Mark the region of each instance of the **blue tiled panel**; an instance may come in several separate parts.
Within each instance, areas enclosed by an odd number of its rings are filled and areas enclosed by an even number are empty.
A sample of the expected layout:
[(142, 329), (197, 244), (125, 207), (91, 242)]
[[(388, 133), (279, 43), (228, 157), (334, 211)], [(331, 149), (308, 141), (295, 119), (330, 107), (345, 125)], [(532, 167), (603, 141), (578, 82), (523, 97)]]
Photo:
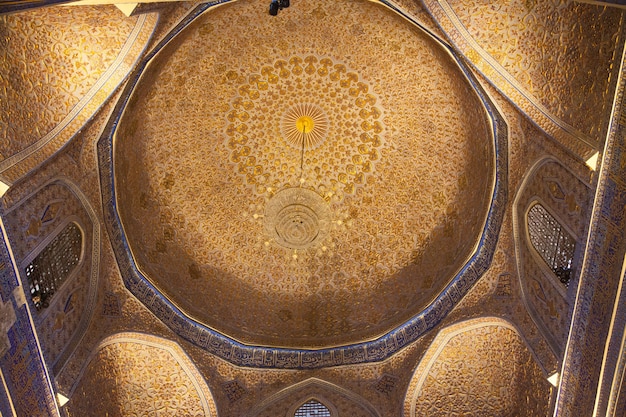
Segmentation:
[(12, 413), (10, 404), (9, 395), (6, 391), (3, 386), (0, 386), (0, 415), (3, 416), (12, 416)]
[[(0, 360), (0, 368), (6, 380), (9, 392), (18, 416), (58, 416), (54, 400), (52, 389), (49, 385), (42, 356), (38, 348), (34, 332), (30, 324), (26, 304), (18, 308), (12, 294), (14, 289), (18, 286), (18, 279), (12, 266), (4, 235), (0, 232), (0, 293), (2, 297), (2, 302), (11, 302), (15, 311), (16, 321), (7, 333), (11, 347)], [(0, 407), (5, 407), (2, 396), (0, 396)]]

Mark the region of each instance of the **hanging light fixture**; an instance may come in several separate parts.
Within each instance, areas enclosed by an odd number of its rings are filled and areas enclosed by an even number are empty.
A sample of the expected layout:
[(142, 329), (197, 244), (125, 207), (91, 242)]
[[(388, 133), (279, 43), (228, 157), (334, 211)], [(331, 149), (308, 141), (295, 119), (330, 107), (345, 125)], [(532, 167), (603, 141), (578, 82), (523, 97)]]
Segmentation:
[(286, 188), (279, 191), (270, 198), (266, 205), (264, 218), (266, 230), (274, 242), (284, 247), (294, 250), (294, 258), (298, 258), (296, 251), (306, 249), (322, 241), (327, 237), (331, 224), (331, 211), (325, 200), (316, 192), (304, 187), (305, 181), (304, 171), (305, 165), (305, 148), (313, 149), (324, 139), (327, 122), (323, 116), (323, 112), (313, 105), (304, 104), (288, 110), (282, 122), (283, 133), (287, 142), (293, 145), (300, 141), (300, 172), (298, 186)]

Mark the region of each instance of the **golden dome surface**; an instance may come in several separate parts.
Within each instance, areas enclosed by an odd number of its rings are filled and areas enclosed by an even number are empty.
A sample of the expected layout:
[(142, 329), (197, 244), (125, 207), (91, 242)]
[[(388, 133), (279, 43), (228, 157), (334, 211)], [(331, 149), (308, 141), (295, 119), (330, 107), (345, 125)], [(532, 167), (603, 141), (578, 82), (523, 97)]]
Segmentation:
[(300, 0), (274, 18), (268, 15), (266, 2), (242, 1), (210, 9), (185, 28), (152, 60), (137, 85), (116, 132), (114, 155), (117, 208), (136, 264), (153, 285), (188, 316), (232, 338), (251, 344), (301, 348), (334, 346), (376, 338), (423, 310), (445, 287), (474, 251), (487, 214), (494, 178), (493, 142), (485, 109), (453, 59), (435, 40), (387, 8), (365, 1)]

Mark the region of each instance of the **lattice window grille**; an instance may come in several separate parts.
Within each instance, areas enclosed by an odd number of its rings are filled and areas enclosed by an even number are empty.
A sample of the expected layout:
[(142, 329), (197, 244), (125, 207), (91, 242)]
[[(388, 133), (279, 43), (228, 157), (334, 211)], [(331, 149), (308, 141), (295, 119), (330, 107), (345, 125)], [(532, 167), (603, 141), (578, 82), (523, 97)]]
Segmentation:
[(319, 402), (315, 400), (310, 400), (297, 409), (293, 417), (331, 417), (330, 410), (325, 406)]
[(575, 240), (547, 210), (540, 204), (535, 204), (530, 209), (527, 216), (528, 229), (531, 243), (543, 259), (557, 276), (563, 284), (567, 285), (571, 275), (572, 263), (575, 250)]
[(37, 310), (48, 307), (51, 298), (55, 292), (64, 282), (79, 262), (82, 248), (82, 234), (79, 227), (76, 223), (69, 223), (25, 268), (25, 273), (29, 283), (31, 298)]

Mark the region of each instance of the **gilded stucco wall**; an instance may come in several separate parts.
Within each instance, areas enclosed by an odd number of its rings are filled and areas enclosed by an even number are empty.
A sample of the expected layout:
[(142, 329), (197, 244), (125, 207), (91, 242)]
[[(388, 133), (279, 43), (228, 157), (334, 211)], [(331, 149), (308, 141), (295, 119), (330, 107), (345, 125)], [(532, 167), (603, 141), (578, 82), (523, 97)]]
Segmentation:
[[(214, 402), (208, 388), (187, 357), (176, 344), (152, 336), (131, 333), (112, 336), (103, 341), (90, 359), (72, 396), (72, 401), (68, 406), (69, 415), (85, 416), (92, 415), (127, 416), (135, 415), (164, 416), (179, 415), (213, 417), (217, 416)], [(93, 390), (96, 386), (99, 394), (95, 396)]]
[(488, 319), (480, 320), (455, 325), (451, 328), (442, 330), (422, 359), (412, 382), (417, 387), (409, 389), (409, 393), (413, 395), (405, 404), (404, 416), (443, 416), (452, 413), (467, 416), (491, 416), (502, 415), (546, 416), (549, 410), (551, 387), (523, 340), (514, 328), (499, 320), (489, 323)]
[[(89, 362), (90, 353), (95, 351), (103, 339), (120, 332), (138, 331), (177, 341), (194, 362), (214, 393), (222, 417), (241, 417), (271, 395), (313, 376), (330, 381), (366, 399), (384, 416), (401, 415), (403, 401), (413, 370), (432, 341), (437, 329), (384, 362), (311, 371), (259, 370), (234, 366), (209, 354), (179, 338), (141, 305), (124, 287), (109, 244), (105, 237), (103, 242), (101, 279), (99, 283), (99, 294), (93, 320), (87, 333), (57, 379), (61, 392), (67, 393), (79, 382), (92, 397), (100, 394), (100, 386), (80, 378), (81, 372)], [(520, 301), (513, 246), (511, 219), (505, 221), (492, 267), (455, 309), (439, 328), (445, 327), (459, 320), (490, 315), (505, 317), (515, 323), (547, 369), (555, 370), (554, 357)], [(22, 182), (16, 185), (13, 193), (4, 197), (3, 202), (8, 206), (13, 206), (52, 178), (60, 174), (67, 175), (76, 183), (93, 206), (98, 208), (100, 203), (94, 147), (109, 107), (97, 119), (73, 139), (67, 148)], [(511, 166), (510, 187), (516, 189), (532, 162), (547, 154), (556, 157), (575, 168), (579, 177), (584, 170), (573, 164), (572, 160), (506, 102), (499, 98), (511, 130)]]
[[(84, 331), (90, 315), (89, 305), (93, 303), (99, 258), (99, 225), (94, 225), (92, 217), (75, 192), (62, 181), (56, 181), (47, 185), (4, 212), (7, 225), (7, 234), (20, 271), (20, 275), (26, 295), (30, 304), (29, 283), (25, 273), (25, 268), (53, 239), (70, 221), (76, 223), (82, 231), (82, 251), (79, 263), (52, 297), (49, 307), (37, 311), (33, 308), (35, 323), (47, 363), (52, 369), (64, 350), (76, 342), (75, 338), (81, 336), (76, 332)], [(94, 233), (98, 243), (94, 247)]]
[(566, 0), (526, 1), (425, 0), (424, 3), (450, 39), (486, 77), (541, 127), (568, 148), (581, 156), (589, 156), (593, 148), (599, 149), (606, 135), (623, 42), (623, 13), (620, 9), (580, 3)]
[[(525, 182), (515, 200), (515, 217), (517, 222), (515, 230), (518, 270), (525, 300), (528, 304), (529, 309), (546, 334), (556, 352), (560, 354), (564, 348), (569, 328), (573, 291), (568, 292), (568, 288), (563, 285), (533, 247), (530, 241), (526, 219), (527, 210), (536, 202), (545, 207), (550, 213), (576, 241), (579, 252), (586, 238), (585, 233), (586, 220), (589, 216), (589, 206), (592, 200), (592, 189), (558, 162), (549, 159), (540, 161), (529, 172)], [(574, 259), (572, 278), (580, 272), (580, 259)], [(578, 283), (573, 279), (570, 285), (574, 286)]]
[[(626, 127), (624, 116), (626, 108), (625, 91), (626, 72), (622, 66), (613, 117), (598, 177), (598, 183), (589, 223), (589, 236), (582, 267), (564, 361), (555, 414), (565, 417), (596, 414), (602, 415), (610, 392), (610, 379), (615, 373), (615, 364), (617, 352), (622, 349), (624, 322), (622, 288), (624, 273), (623, 264), (626, 251), (626, 186), (626, 138), (624, 134)], [(602, 355), (603, 361), (597, 360)]]
[(312, 398), (314, 398), (327, 406), (333, 416), (349, 415), (356, 417), (378, 417), (380, 415), (367, 401), (352, 393), (335, 385), (319, 380), (314, 379), (304, 381), (287, 388), (283, 391), (278, 393), (275, 398), (271, 397), (262, 402), (256, 409), (246, 414), (251, 417), (265, 417), (288, 416), (293, 415), (295, 408)]
[[(404, 397), (412, 372), (434, 335), (429, 335), (382, 363), (326, 369), (313, 372), (299, 371), (258, 370), (233, 366), (189, 344), (181, 343), (197, 365), (212, 388), (219, 406), (220, 416), (240, 417), (265, 399), (279, 391), (312, 376), (327, 380), (356, 393), (369, 401), (385, 416), (400, 415)], [(501, 240), (492, 268), (451, 314), (443, 326), (460, 319), (470, 318), (492, 313), (510, 318), (521, 328), (548, 368), (555, 369), (554, 358), (520, 302), (516, 285), (514, 260), (510, 255), (513, 251), (512, 240), (505, 235)], [(71, 387), (88, 353), (104, 336), (127, 329), (137, 329), (171, 338), (177, 338), (126, 291), (115, 267), (115, 261), (107, 243), (107, 249), (103, 255), (103, 272), (102, 289), (110, 302), (101, 299), (96, 309), (98, 316), (83, 344), (58, 380), (63, 388)], [(505, 102), (500, 102), (512, 127), (512, 151), (511, 172), (515, 173), (510, 179), (512, 186), (518, 185), (531, 159), (551, 152), (561, 158), (567, 158), (558, 148), (550, 145), (549, 140), (533, 127)], [(75, 145), (72, 151), (73, 159), (81, 161), (80, 166), (84, 176), (89, 177), (95, 169), (91, 158), (92, 150), (89, 146)], [(97, 139), (97, 127), (80, 139), (93, 144)], [(93, 194), (93, 183), (83, 179), (84, 188)], [(120, 310), (107, 308), (106, 305), (120, 305)], [(504, 225), (504, 230), (511, 230), (510, 221)], [(512, 276), (499, 277), (504, 272), (509, 272)], [(50, 169), (64, 169), (61, 164)], [(384, 375), (395, 377), (390, 379)]]
[(0, 153), (4, 159), (22, 150), (47, 133), (60, 122), (87, 92), (114, 60), (135, 24), (137, 18), (126, 18), (113, 6), (93, 7), (56, 7), (0, 16), (1, 68), (0, 82), (3, 90)]
[(112, 5), (107, 6), (51, 7), (0, 16), (0, 89), (2, 96), (0, 103), (0, 169), (5, 182), (12, 183), (39, 164), (64, 145), (97, 110), (128, 73), (148, 41), (156, 22), (156, 14), (128, 18)]

